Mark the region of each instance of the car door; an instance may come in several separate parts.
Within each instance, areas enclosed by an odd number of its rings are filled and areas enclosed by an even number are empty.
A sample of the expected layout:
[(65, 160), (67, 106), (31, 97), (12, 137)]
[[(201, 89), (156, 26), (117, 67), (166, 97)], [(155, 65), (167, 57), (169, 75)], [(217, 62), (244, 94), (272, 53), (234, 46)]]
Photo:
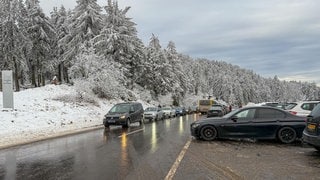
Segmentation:
[(220, 127), (222, 131), (221, 134), (223, 134), (224, 137), (239, 138), (243, 138), (252, 137), (252, 136), (254, 133), (251, 126), (255, 115), (255, 109), (253, 108), (248, 108), (250, 109), (245, 109), (241, 111), (240, 111), (231, 117), (226, 120), (226, 123), (219, 125), (222, 127)]
[(256, 111), (256, 116), (252, 124), (252, 128), (254, 128), (254, 136), (258, 138), (271, 138), (275, 136), (277, 130), (280, 125), (280, 123), (286, 115), (284, 114), (286, 113), (279, 111), (281, 110), (266, 108), (258, 108)]

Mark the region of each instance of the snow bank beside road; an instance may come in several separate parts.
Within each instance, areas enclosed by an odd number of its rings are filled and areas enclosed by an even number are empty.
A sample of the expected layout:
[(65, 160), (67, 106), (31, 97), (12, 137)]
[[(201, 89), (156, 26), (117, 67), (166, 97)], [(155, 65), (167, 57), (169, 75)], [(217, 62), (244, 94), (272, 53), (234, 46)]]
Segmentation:
[[(72, 86), (62, 85), (54, 86), (56, 85), (49, 85), (39, 88), (29, 89), (19, 92), (14, 92), (14, 110), (1, 109), (0, 116), (0, 148), (5, 146), (27, 142), (32, 140), (43, 139), (63, 133), (70, 132), (89, 127), (102, 126), (102, 119), (105, 114), (112, 106), (116, 101), (108, 102), (100, 100), (97, 100), (97, 104), (94, 104), (82, 102), (73, 102), (63, 101), (64, 97), (73, 98), (71, 97), (76, 97), (76, 93)], [(2, 92), (0, 92), (0, 108), (2, 108), (3, 98)]]

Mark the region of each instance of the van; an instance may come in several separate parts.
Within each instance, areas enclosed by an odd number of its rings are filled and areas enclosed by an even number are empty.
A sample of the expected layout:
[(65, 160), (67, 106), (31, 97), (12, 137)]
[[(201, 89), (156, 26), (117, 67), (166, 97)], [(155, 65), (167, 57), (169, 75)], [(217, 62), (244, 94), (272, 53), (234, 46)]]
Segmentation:
[(110, 125), (120, 125), (124, 128), (125, 128), (129, 127), (131, 123), (139, 122), (141, 126), (143, 122), (143, 114), (144, 112), (142, 104), (137, 102), (127, 102), (125, 103), (119, 103), (113, 106), (105, 116), (104, 115), (103, 123), (106, 128), (109, 128)]

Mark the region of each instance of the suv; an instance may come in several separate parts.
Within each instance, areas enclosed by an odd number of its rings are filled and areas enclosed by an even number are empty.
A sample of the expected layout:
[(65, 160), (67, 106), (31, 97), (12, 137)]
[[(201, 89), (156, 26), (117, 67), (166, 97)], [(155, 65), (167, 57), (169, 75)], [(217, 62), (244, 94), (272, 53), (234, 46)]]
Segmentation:
[(316, 105), (320, 102), (320, 101), (303, 101), (301, 102), (290, 103), (287, 107), (286, 105), (285, 110), (288, 111), (293, 114), (299, 116), (308, 116)]
[(143, 119), (143, 115), (144, 111), (141, 103), (135, 102), (129, 102), (125, 103), (119, 103), (113, 106), (105, 116), (103, 120), (103, 122), (104, 126), (108, 128), (111, 125), (122, 125), (122, 127), (129, 127), (131, 123), (138, 122), (141, 126)]
[(317, 149), (319, 152), (320, 150), (320, 126), (319, 128), (320, 122), (320, 104), (318, 104), (312, 111), (309, 116), (307, 116), (307, 125), (303, 132), (303, 141), (310, 145), (311, 145)]

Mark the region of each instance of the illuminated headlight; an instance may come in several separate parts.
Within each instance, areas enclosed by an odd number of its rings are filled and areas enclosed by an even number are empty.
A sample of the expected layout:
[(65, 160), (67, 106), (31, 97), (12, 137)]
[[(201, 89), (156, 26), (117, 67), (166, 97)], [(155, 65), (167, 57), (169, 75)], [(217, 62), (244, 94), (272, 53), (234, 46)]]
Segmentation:
[(118, 118), (120, 119), (125, 119), (125, 115), (123, 115)]
[(193, 123), (195, 124), (192, 124), (192, 128), (196, 128), (201, 125), (197, 123)]

